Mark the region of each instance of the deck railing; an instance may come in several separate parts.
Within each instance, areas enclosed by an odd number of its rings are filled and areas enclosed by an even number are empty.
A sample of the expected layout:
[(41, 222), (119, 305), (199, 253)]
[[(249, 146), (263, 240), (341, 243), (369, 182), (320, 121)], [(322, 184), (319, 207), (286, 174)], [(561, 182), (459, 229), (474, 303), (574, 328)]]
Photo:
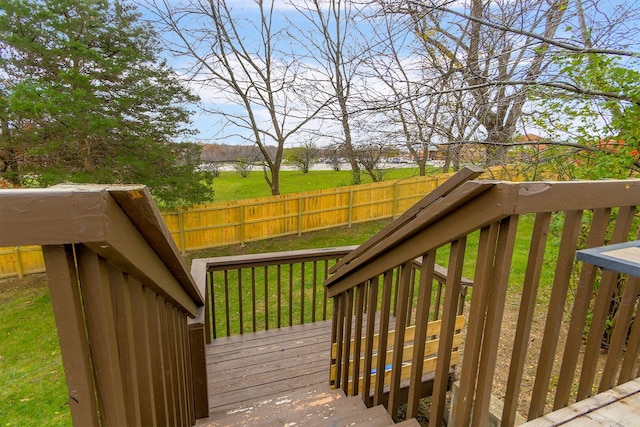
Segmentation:
[[(336, 308), (333, 337), (337, 375), (336, 385), (349, 394), (360, 393), (366, 400), (372, 394), (371, 379), (376, 373), (367, 360), (389, 347), (367, 337), (373, 333), (387, 334), (390, 306), (383, 305), (380, 320), (364, 315), (366, 299), (378, 288), (365, 286), (400, 269), (399, 300), (408, 301), (412, 260), (422, 256), (416, 326), (410, 338), (415, 345), (406, 351), (405, 312), (397, 313), (388, 375), (388, 411), (394, 416), (399, 405), (407, 402), (407, 417), (415, 417), (422, 396), (424, 356), (431, 351), (436, 359), (429, 419), (432, 426), (443, 425), (451, 366), (461, 349), (459, 391), (451, 412), (450, 425), (487, 425), (492, 394), (503, 396), (502, 425), (513, 425), (518, 411), (531, 419), (639, 376), (640, 322), (631, 321), (638, 312), (638, 281), (575, 262), (576, 249), (637, 239), (637, 207), (640, 203), (640, 180), (584, 182), (531, 182), (523, 183), (466, 181), (476, 173), (468, 169), (430, 195), (408, 212), (336, 265), (325, 284)], [(437, 349), (424, 349), (428, 342), (428, 313), (432, 310), (431, 287), (435, 261), (446, 262), (448, 271)], [(455, 339), (461, 327), (458, 318), (462, 273), (473, 278), (474, 286), (467, 314), (468, 324), (462, 346)], [(602, 338), (611, 326), (608, 354), (600, 356)], [(519, 314), (505, 323), (503, 316), (507, 302)], [(362, 388), (354, 391), (349, 380), (360, 375)], [(524, 371), (535, 372), (531, 383), (523, 384)], [(408, 393), (399, 392), (408, 383)], [(399, 304), (403, 311), (410, 305)], [(532, 339), (532, 327), (538, 338)], [(362, 359), (352, 354), (364, 354)]]
[(208, 417), (208, 407), (203, 325), (194, 321), (203, 309), (203, 296), (190, 275), (146, 188), (117, 186), (57, 186), (48, 189), (28, 190), (18, 189), (0, 190), (0, 246), (19, 245), (42, 245), (69, 394), (69, 404), (74, 425), (194, 425), (196, 418)]
[[(338, 247), (199, 259), (193, 260), (193, 275), (206, 289), (205, 326), (208, 344), (213, 339), (221, 337), (310, 323), (331, 319), (333, 315), (333, 304), (327, 296), (323, 283), (329, 274), (329, 270), (343, 257), (353, 251), (357, 246)], [(444, 285), (447, 273), (445, 268), (436, 265), (433, 294), (436, 307), (430, 314), (435, 321), (442, 315), (442, 302)], [(394, 274), (391, 283), (391, 306), (394, 313), (397, 309), (397, 294), (399, 275)], [(413, 282), (417, 291), (421, 259), (416, 259), (411, 264)], [(462, 307), (466, 290), (471, 285), (471, 281), (463, 278), (460, 303)], [(410, 325), (415, 323), (415, 310), (409, 308), (407, 321)], [(410, 299), (410, 304), (415, 305), (418, 296), (415, 292)], [(382, 302), (379, 297), (377, 305)]]

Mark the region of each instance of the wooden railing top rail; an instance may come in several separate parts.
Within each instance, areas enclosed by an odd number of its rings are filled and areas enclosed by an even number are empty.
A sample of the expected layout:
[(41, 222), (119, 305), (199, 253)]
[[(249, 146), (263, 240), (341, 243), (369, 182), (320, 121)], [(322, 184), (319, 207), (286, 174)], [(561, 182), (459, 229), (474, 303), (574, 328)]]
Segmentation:
[(417, 215), (376, 244), (336, 270), (325, 282), (329, 298), (337, 295), (387, 271), (396, 266), (412, 260), (425, 253), (501, 219), (516, 214), (603, 208), (614, 206), (634, 206), (640, 204), (640, 180), (607, 180), (603, 181), (528, 182), (521, 183), (488, 181), (468, 181), (427, 206)]
[[(82, 243), (123, 270), (135, 272), (137, 276), (149, 278), (146, 284), (156, 292), (170, 299), (192, 316), (196, 315), (197, 307), (204, 304), (203, 296), (193, 280), (155, 205), (147, 188), (142, 186), (59, 185), (44, 189), (16, 189), (0, 190), (0, 246), (29, 245), (54, 245)], [(140, 250), (145, 247), (153, 250)], [(151, 256), (154, 251), (157, 257)]]
[(339, 258), (355, 250), (359, 246), (355, 245), (353, 246), (319, 248), (300, 250), (242, 255), (200, 259), (194, 261), (206, 264), (208, 271), (229, 270), (262, 266), (279, 265), (299, 262)]
[(336, 263), (329, 272), (334, 273), (343, 266), (365, 253), (411, 221), (426, 208), (438, 200), (457, 188), (465, 182), (477, 178), (485, 171), (479, 167), (469, 166), (464, 168), (449, 179), (410, 208), (397, 218), (382, 229), (351, 253)]

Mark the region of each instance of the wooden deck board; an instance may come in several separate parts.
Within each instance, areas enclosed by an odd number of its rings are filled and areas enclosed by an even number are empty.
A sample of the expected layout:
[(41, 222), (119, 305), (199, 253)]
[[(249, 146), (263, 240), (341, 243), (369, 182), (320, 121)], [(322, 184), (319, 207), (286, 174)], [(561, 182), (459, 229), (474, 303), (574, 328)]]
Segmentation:
[(284, 393), (315, 386), (329, 391), (329, 363), (331, 328), (331, 321), (323, 321), (314, 323), (217, 339), (207, 346), (207, 365), (209, 385), (209, 412), (211, 418), (226, 411), (270, 400)]
[(640, 424), (640, 378), (628, 382), (609, 390), (531, 421), (523, 425), (528, 427), (557, 426), (561, 425), (566, 426), (636, 426)]

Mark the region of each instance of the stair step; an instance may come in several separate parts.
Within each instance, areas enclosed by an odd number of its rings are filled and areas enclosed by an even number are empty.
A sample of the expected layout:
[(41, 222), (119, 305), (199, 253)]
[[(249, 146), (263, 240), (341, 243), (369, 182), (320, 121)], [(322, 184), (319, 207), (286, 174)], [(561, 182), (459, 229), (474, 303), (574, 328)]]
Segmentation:
[(198, 423), (198, 426), (207, 427), (227, 426), (266, 425), (271, 426), (284, 425), (321, 423), (325, 419), (345, 416), (366, 409), (366, 407), (360, 398), (346, 398), (342, 390), (333, 390), (328, 387), (313, 387), (280, 394), (275, 398), (227, 411), (210, 414), (209, 418)]
[(322, 423), (313, 425), (319, 427), (323, 426), (340, 427), (356, 426), (371, 427), (386, 427), (394, 425), (393, 421), (384, 406), (380, 405), (375, 407), (366, 409), (362, 411), (334, 420), (326, 420)]
[(421, 426), (418, 421), (414, 418), (412, 418), (407, 420), (394, 425), (397, 427), (421, 427)]

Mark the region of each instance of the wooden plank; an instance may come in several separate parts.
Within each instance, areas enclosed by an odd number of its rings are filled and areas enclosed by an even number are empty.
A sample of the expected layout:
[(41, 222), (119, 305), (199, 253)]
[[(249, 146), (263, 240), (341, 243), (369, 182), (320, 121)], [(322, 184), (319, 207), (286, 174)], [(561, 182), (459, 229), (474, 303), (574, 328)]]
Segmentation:
[[(434, 321), (427, 322), (426, 332), (426, 336), (439, 335), (442, 323), (442, 320), (438, 320)], [(416, 325), (405, 327), (405, 341), (415, 341)], [(465, 320), (465, 315), (457, 315), (455, 319), (455, 329), (460, 329), (464, 326)], [(396, 330), (395, 329), (388, 332), (386, 337), (387, 341), (395, 341)], [(373, 337), (372, 347), (379, 347), (380, 334), (375, 334)], [(335, 356), (337, 347), (334, 343), (332, 347), (332, 356)], [(352, 340), (350, 344), (354, 345), (354, 340)], [(363, 340), (363, 344), (367, 342)]]
[(472, 404), (475, 398), (479, 363), (489, 297), (495, 249), (499, 230), (498, 224), (491, 224), (491, 226), (483, 228), (480, 234), (474, 280), (475, 285), (469, 310), (469, 318), (465, 348), (465, 355), (462, 366), (458, 398), (453, 404), (452, 412), (454, 425), (470, 425)]
[(442, 425), (444, 416), (446, 394), (449, 387), (449, 368), (453, 363), (454, 355), (448, 350), (453, 347), (453, 343), (456, 320), (458, 296), (460, 292), (462, 272), (466, 247), (466, 236), (452, 242), (451, 246), (448, 269), (449, 273), (445, 287), (445, 292), (444, 305), (440, 335), (440, 347), (447, 350), (438, 353), (437, 362), (434, 381), (432, 401), (432, 406), (430, 414), (430, 425)]
[(506, 392), (502, 416), (503, 424), (514, 425), (516, 416), (521, 382), (529, 344), (530, 334), (538, 287), (544, 259), (544, 255), (551, 216), (550, 212), (536, 215), (532, 232), (528, 259), (523, 286), (520, 307), (517, 321)]
[[(490, 297), (487, 304), (486, 319), (480, 362), (478, 369), (478, 378), (476, 396), (473, 411), (473, 423), (487, 423), (491, 391), (496, 364), (498, 346), (506, 296), (516, 235), (518, 216), (514, 215), (503, 220), (501, 224), (495, 253), (494, 267), (491, 275), (490, 290)], [(478, 282), (474, 282), (477, 287)]]
[(365, 242), (338, 262), (329, 272), (333, 273), (350, 262), (375, 246), (413, 219), (425, 208), (439, 199), (445, 196), (466, 181), (476, 178), (484, 172), (482, 169), (472, 166), (465, 167), (423, 198), (391, 223), (386, 226)]
[[(560, 331), (566, 303), (566, 299), (573, 266), (576, 248), (581, 226), (582, 211), (566, 211), (565, 216), (554, 276), (542, 343), (528, 415), (529, 420), (538, 417), (543, 413), (552, 373)], [(579, 351), (578, 347), (570, 351)]]
[(95, 394), (95, 387), (89, 348), (83, 314), (82, 303), (79, 287), (77, 281), (72, 246), (43, 246), (43, 252), (47, 267), (48, 280), (65, 374), (68, 392), (68, 402), (71, 412), (72, 421), (74, 425), (99, 425), (97, 405)]
[[(596, 278), (597, 269), (594, 265), (583, 264), (581, 269), (573, 305), (570, 324), (568, 330), (556, 394), (554, 401), (554, 409), (558, 409), (567, 405), (573, 384), (579, 353), (576, 349), (580, 348), (583, 339), (588, 311)], [(611, 212), (611, 208), (599, 209), (594, 211), (587, 240), (586, 247), (600, 246), (604, 241)]]
[[(577, 400), (582, 400), (592, 395), (592, 389), (596, 375), (597, 361), (600, 352), (601, 340), (604, 332), (613, 290), (617, 283), (618, 275), (617, 273), (606, 270), (602, 272), (600, 281), (593, 310), (593, 314), (589, 328), (589, 332), (587, 338), (577, 395)], [(631, 207), (623, 207), (619, 209), (611, 239), (611, 243), (618, 243), (626, 241), (636, 210), (635, 206)]]
[(126, 424), (124, 396), (124, 389), (121, 376), (121, 369), (118, 354), (118, 348), (108, 269), (106, 261), (98, 257), (95, 253), (85, 246), (80, 246), (76, 251), (79, 276), (87, 325), (87, 333), (91, 348), (91, 354), (96, 382), (96, 388), (101, 424), (118, 426)]
[[(626, 399), (631, 398), (625, 406), (628, 411), (619, 411), (620, 408), (615, 408), (616, 418), (605, 420), (602, 426), (619, 425), (635, 425), (638, 418), (637, 412), (640, 407), (640, 378), (638, 378), (604, 392), (583, 400), (577, 402), (567, 407), (552, 412), (546, 415), (523, 424), (523, 427), (535, 427), (565, 425), (579, 426), (586, 425), (589, 421), (588, 415), (602, 413), (606, 418), (609, 407), (616, 402), (620, 401), (624, 402)], [(629, 423), (620, 423), (625, 418), (625, 414), (630, 414), (635, 418), (631, 418)]]
[(436, 250), (426, 253), (421, 260), (419, 285), (417, 300), (416, 304), (417, 308), (416, 319), (416, 331), (414, 339), (419, 344), (414, 346), (412, 353), (412, 359), (415, 361), (412, 367), (408, 397), (407, 408), (407, 418), (413, 418), (417, 416), (419, 408), (419, 401), (421, 397), (421, 383), (418, 387), (424, 372), (423, 360), (427, 351), (425, 342), (427, 337), (427, 326), (429, 322), (429, 314), (431, 307), (431, 299), (435, 266)]

